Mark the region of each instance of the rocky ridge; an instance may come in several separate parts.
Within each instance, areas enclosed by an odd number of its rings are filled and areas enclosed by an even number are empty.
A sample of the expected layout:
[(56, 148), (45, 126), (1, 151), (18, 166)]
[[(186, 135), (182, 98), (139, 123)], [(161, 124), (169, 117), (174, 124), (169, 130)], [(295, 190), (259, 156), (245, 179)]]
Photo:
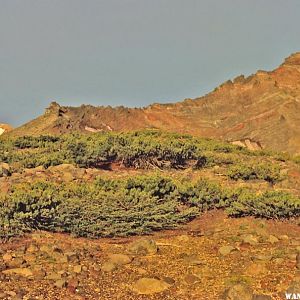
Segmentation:
[(253, 147), (254, 149), (261, 148), (300, 153), (300, 51), (285, 59), (284, 63), (274, 70), (269, 72), (265, 71), (259, 71), (248, 77), (240, 76), (226, 82), (207, 95), (194, 99), (185, 99), (184, 101), (172, 104), (153, 104), (145, 108), (107, 107), (95, 107), (88, 105), (83, 105), (79, 107), (65, 107), (53, 102), (43, 115), (32, 121), (14, 130), (11, 134), (18, 135), (35, 135), (47, 133), (58, 134), (74, 131), (88, 132), (111, 131), (125, 131), (147, 129), (147, 128), (172, 131), (225, 140)]

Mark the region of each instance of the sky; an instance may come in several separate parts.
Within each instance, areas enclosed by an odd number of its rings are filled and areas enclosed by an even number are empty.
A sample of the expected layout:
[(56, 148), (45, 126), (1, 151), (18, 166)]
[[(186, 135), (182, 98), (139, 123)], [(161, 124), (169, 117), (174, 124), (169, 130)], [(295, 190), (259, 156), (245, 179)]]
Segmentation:
[(226, 80), (231, 79), (241, 74), (249, 75), (260, 69), (271, 70), (278, 66), (289, 55), (300, 50), (300, 0), (0, 0), (0, 123), (9, 123), (18, 126), (42, 114), (51, 101), (56, 101), (62, 105), (77, 106), (83, 104), (140, 107), (144, 107), (154, 102), (167, 103), (204, 95)]

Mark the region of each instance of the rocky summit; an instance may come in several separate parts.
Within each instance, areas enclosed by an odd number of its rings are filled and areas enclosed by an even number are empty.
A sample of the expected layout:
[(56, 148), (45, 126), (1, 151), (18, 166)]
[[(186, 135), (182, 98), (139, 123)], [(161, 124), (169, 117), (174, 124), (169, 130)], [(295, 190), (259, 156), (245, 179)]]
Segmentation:
[(272, 71), (259, 71), (248, 77), (241, 75), (232, 80), (229, 80), (210, 93), (202, 97), (194, 99), (185, 99), (184, 101), (172, 104), (153, 104), (145, 108), (105, 107), (95, 107), (88, 105), (83, 105), (79, 107), (65, 107), (53, 102), (43, 115), (13, 131), (13, 135), (37, 135), (46, 133), (57, 134), (73, 131), (89, 132), (110, 131), (124, 131), (145, 129), (149, 128), (191, 134), (199, 136), (221, 139), (253, 149), (263, 148), (282, 151), (287, 151), (294, 154), (300, 153), (300, 51), (288, 57), (279, 67)]

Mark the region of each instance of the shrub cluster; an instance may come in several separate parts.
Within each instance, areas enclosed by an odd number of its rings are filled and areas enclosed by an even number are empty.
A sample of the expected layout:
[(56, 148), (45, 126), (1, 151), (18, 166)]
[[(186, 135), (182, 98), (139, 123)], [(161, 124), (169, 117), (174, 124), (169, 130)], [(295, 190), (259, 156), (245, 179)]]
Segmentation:
[(300, 216), (300, 199), (287, 193), (274, 191), (262, 193), (258, 193), (248, 189), (228, 189), (206, 180), (202, 180), (192, 183), (186, 180), (177, 180), (155, 174), (151, 176), (140, 176), (117, 179), (108, 179), (98, 178), (91, 183), (72, 183), (59, 185), (48, 182), (39, 182), (16, 185), (8, 194), (0, 196), (0, 237), (4, 238), (38, 229), (59, 232), (67, 232), (78, 236), (95, 237), (107, 237), (149, 233), (153, 231), (175, 227), (190, 220), (204, 211), (215, 208), (225, 208), (229, 215), (236, 216), (252, 215), (257, 217), (274, 218), (287, 218)]
[(153, 131), (140, 131), (127, 133), (96, 133), (87, 135), (77, 134), (68, 134), (60, 137), (56, 136), (20, 137), (20, 138), (0, 140), (0, 160), (13, 165), (12, 170), (19, 171), (23, 168), (33, 168), (39, 166), (49, 167), (65, 163), (76, 165), (83, 168), (105, 168), (112, 163), (118, 163), (128, 168), (159, 169), (171, 168), (178, 169), (192, 167), (196, 169), (217, 166), (229, 166), (228, 176), (232, 179), (262, 179), (274, 183), (280, 180), (279, 167), (268, 161), (262, 156), (263, 164), (251, 165), (251, 161), (257, 158), (258, 153), (232, 144), (203, 138), (198, 138), (186, 135)]
[(279, 165), (272, 163), (274, 164), (268, 163), (259, 163), (255, 164), (238, 164), (230, 166), (228, 169), (227, 175), (232, 179), (235, 180), (241, 179), (246, 180), (257, 179), (264, 180), (270, 183), (270, 184), (274, 184), (279, 181), (283, 179), (280, 172), (280, 168)]

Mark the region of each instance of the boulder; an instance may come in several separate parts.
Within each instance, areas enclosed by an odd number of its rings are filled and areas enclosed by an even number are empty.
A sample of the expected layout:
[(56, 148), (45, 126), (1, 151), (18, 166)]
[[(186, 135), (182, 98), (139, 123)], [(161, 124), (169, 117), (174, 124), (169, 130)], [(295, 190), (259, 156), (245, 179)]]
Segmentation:
[(251, 288), (248, 285), (240, 283), (232, 286), (226, 290), (224, 294), (222, 299), (225, 300), (252, 300), (253, 298), (253, 292)]
[(109, 262), (110, 262), (118, 266), (126, 265), (127, 264), (131, 263), (132, 259), (132, 258), (127, 255), (121, 254), (111, 254), (107, 257), (109, 257)]
[(162, 292), (168, 289), (171, 285), (169, 284), (165, 281), (154, 278), (142, 278), (140, 279), (132, 285), (132, 290), (138, 294), (148, 295)]
[(142, 255), (140, 256), (147, 255), (153, 255), (157, 253), (158, 249), (158, 248), (155, 241), (151, 239), (140, 239), (142, 240), (137, 240), (131, 243), (128, 247), (128, 252), (134, 255)]

